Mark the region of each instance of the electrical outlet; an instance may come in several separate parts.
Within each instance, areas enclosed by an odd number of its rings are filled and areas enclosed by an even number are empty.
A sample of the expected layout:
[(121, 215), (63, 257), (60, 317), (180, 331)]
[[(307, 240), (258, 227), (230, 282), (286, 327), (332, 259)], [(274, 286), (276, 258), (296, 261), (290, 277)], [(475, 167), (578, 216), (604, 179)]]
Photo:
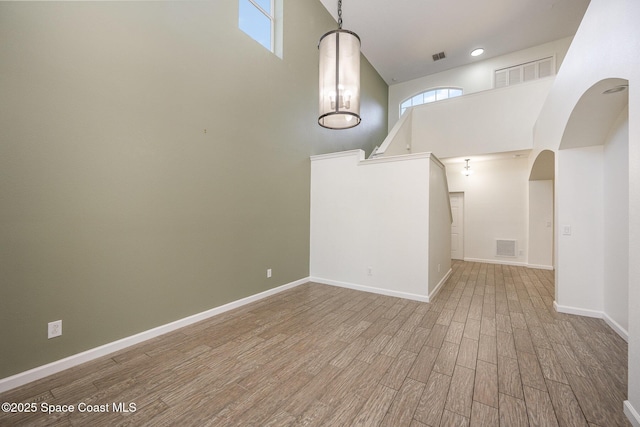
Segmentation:
[(58, 321), (50, 322), (48, 324), (48, 339), (54, 338), (62, 335), (62, 320), (56, 320)]
[(271, 278), (272, 276), (272, 269), (268, 268), (270, 269), (267, 269), (267, 278)]

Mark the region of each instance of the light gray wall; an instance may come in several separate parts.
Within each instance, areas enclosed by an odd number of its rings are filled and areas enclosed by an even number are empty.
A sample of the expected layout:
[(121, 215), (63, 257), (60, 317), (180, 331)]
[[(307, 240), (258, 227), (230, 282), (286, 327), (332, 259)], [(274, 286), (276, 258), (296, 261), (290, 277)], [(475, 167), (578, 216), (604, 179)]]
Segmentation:
[[(309, 250), (310, 155), (362, 147), (367, 153), (386, 137), (387, 86), (365, 59), (362, 65), (362, 125), (349, 131), (330, 131), (317, 126), (317, 40), (337, 25), (318, 0), (284, 0), (284, 59), (276, 57), (237, 28), (237, 2), (0, 2), (0, 302), (1, 378), (308, 276)], [(63, 319), (63, 337), (46, 339), (46, 323)], [(266, 268), (273, 268), (273, 278), (266, 279)]]

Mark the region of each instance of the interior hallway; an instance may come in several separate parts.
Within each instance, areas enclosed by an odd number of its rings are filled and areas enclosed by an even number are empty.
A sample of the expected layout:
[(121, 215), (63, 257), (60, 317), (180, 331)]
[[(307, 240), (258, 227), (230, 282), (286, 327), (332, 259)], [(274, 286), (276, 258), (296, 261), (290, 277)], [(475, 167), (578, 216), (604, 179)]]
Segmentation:
[[(519, 426), (533, 425), (590, 426), (630, 426), (621, 409), (627, 388), (627, 344), (601, 320), (557, 313), (553, 309), (553, 272), (519, 267), (454, 261), (452, 275), (431, 304), (309, 283), (0, 395), (0, 402), (35, 402), (39, 410), (34, 414), (0, 414), (0, 425), (106, 425), (173, 425), (258, 426), (277, 425), (450, 426), (454, 425)], [(42, 414), (40, 404), (80, 404), (109, 405), (110, 412)], [(136, 412), (114, 413), (112, 403), (136, 403)]]

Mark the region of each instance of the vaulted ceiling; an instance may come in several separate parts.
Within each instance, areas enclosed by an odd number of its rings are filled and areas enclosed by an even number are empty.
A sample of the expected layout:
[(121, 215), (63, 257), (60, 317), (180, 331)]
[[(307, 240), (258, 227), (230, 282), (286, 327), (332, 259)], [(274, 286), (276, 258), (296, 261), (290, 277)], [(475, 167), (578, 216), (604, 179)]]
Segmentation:
[[(432, 74), (459, 66), (534, 46), (565, 37), (574, 35), (590, 1), (587, 0), (366, 0), (343, 0), (342, 5), (343, 28), (356, 32), (362, 40), (362, 52), (389, 85)], [(320, 0), (337, 20), (337, 0)], [(478, 47), (485, 48), (485, 54), (472, 58), (469, 52)], [(435, 62), (431, 55), (445, 51), (446, 58)]]

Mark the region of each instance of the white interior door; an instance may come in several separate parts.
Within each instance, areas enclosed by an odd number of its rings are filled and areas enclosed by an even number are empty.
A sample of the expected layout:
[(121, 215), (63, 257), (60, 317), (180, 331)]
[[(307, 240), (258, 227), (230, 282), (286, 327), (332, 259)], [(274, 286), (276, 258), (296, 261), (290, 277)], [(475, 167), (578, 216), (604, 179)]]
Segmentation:
[(464, 193), (460, 192), (450, 193), (450, 201), (452, 213), (451, 240), (451, 258), (462, 260), (464, 259)]

